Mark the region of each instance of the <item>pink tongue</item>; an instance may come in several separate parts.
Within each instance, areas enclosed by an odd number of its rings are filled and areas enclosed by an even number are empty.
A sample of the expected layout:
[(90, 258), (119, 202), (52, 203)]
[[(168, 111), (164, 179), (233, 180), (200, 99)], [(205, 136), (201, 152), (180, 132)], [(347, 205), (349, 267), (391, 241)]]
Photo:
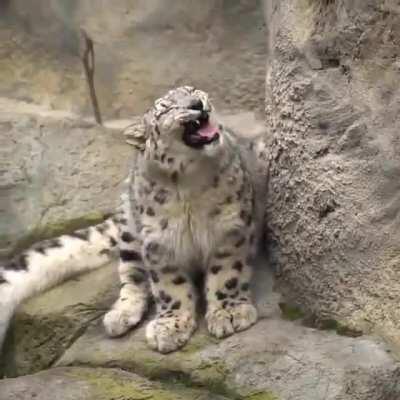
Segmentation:
[(207, 122), (207, 123), (203, 125), (199, 130), (198, 128), (198, 133), (201, 137), (205, 138), (210, 139), (214, 138), (219, 132), (218, 133), (218, 128)]

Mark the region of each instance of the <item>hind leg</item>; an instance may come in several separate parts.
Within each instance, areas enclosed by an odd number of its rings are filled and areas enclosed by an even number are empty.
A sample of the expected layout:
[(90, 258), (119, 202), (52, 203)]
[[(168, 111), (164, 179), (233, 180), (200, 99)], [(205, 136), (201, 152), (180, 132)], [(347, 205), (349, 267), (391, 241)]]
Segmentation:
[(119, 264), (120, 288), (119, 297), (110, 310), (104, 316), (103, 321), (106, 332), (110, 337), (114, 337), (122, 335), (140, 322), (148, 306), (149, 289), (147, 275), (141, 256), (141, 241), (131, 233), (126, 225), (122, 225), (119, 239), (120, 255)]

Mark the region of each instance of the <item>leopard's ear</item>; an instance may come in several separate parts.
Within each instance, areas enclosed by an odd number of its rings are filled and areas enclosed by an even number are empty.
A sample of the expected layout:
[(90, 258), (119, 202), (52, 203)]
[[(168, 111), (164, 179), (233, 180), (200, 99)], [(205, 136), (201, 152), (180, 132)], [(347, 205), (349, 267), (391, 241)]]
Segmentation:
[(137, 121), (126, 127), (123, 131), (123, 133), (126, 138), (126, 142), (131, 145), (132, 145), (140, 151), (145, 151), (145, 146), (147, 135), (145, 123), (143, 119)]

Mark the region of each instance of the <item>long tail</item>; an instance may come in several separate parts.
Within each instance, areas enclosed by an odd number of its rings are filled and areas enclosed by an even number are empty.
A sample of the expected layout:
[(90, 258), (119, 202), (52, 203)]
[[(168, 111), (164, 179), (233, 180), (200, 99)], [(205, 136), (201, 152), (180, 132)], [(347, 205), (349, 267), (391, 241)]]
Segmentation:
[(57, 238), (40, 242), (5, 264), (0, 266), (0, 351), (4, 340), (10, 320), (19, 304), (31, 296), (55, 285), (76, 274), (97, 268), (109, 262), (117, 245), (118, 235), (118, 226), (111, 218), (101, 224), (77, 231), (71, 234), (61, 236)]

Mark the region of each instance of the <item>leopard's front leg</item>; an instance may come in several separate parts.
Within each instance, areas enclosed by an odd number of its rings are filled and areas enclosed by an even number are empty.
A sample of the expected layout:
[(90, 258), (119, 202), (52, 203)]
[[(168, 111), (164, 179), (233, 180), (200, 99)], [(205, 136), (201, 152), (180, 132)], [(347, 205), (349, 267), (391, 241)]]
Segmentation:
[(124, 334), (141, 321), (147, 309), (149, 293), (147, 274), (142, 260), (141, 249), (142, 243), (139, 236), (129, 228), (125, 219), (120, 224), (120, 230), (118, 240), (118, 244), (120, 252), (119, 257), (119, 265), (118, 269), (121, 283), (119, 297), (112, 307), (104, 316), (103, 321), (106, 332), (110, 337), (115, 337)]
[(149, 272), (152, 291), (156, 305), (156, 317), (146, 326), (146, 337), (150, 347), (163, 353), (168, 353), (176, 350), (184, 345), (189, 339), (196, 328), (195, 307), (196, 309), (195, 292), (193, 285), (188, 276), (184, 271), (181, 266), (171, 262), (170, 253), (166, 245), (156, 237), (152, 236), (145, 241), (143, 252), (145, 262)]
[(257, 311), (252, 301), (250, 289), (250, 283), (252, 272), (252, 268), (248, 262), (250, 247), (250, 243), (252, 239), (251, 230), (241, 229), (237, 228), (226, 232), (223, 236), (221, 244), (211, 259), (207, 271), (206, 286), (207, 308), (206, 320), (209, 332), (216, 337), (221, 338), (246, 329), (255, 323), (257, 319)]

